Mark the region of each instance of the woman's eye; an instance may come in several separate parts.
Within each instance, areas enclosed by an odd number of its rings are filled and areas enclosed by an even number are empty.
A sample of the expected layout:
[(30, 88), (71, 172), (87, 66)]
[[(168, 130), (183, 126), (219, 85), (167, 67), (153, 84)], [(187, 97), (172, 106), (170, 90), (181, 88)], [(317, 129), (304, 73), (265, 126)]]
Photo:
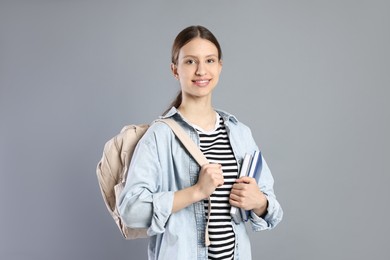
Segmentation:
[(216, 61), (213, 59), (209, 59), (208, 58), (207, 63), (214, 63)]
[(192, 65), (190, 64), (195, 64), (196, 63), (195, 60), (187, 60), (186, 63)]

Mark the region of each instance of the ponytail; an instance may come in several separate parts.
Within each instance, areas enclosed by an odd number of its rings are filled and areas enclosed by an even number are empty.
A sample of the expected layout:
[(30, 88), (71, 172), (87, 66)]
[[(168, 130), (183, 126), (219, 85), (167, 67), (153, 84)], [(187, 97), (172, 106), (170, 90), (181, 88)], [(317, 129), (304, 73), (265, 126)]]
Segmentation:
[(177, 108), (181, 105), (182, 101), (182, 91), (180, 90), (176, 97), (165, 112), (162, 114), (164, 115), (169, 112), (169, 110), (173, 107)]

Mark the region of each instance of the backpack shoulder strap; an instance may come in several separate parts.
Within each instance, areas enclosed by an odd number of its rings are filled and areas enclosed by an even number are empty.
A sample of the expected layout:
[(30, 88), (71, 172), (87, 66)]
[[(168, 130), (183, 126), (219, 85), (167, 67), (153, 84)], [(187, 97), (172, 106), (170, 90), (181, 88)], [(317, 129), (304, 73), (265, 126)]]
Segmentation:
[(155, 121), (160, 122), (162, 122), (168, 125), (179, 139), (188, 151), (194, 158), (200, 166), (202, 166), (209, 163), (207, 159), (196, 144), (193, 141), (178, 123), (172, 119), (167, 118), (165, 119), (159, 119)]
[[(178, 123), (172, 119), (167, 118), (165, 119), (159, 119), (154, 122), (163, 122), (167, 124), (172, 130), (179, 139), (184, 146), (197, 162), (200, 166), (202, 166), (209, 163), (207, 159), (204, 155), (200, 150), (198, 146), (193, 141)], [(209, 227), (211, 211), (211, 198), (209, 197), (207, 222), (205, 232), (205, 242), (206, 246), (210, 246), (209, 231)]]

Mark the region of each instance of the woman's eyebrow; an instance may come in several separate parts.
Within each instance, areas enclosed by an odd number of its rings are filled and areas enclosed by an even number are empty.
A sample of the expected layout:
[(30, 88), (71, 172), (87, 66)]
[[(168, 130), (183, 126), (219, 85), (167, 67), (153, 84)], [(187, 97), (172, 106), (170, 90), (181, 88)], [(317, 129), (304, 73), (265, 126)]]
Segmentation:
[[(194, 55), (185, 55), (183, 58), (183, 59), (188, 58), (198, 58), (198, 56)], [(210, 54), (203, 57), (209, 58), (210, 57), (218, 57), (218, 55), (214, 54)]]

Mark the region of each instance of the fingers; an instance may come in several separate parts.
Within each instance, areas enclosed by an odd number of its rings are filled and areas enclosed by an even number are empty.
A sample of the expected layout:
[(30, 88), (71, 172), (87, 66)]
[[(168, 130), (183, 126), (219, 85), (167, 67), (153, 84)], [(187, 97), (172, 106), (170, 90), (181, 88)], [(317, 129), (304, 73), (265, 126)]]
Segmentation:
[(221, 164), (209, 163), (211, 164), (206, 164), (202, 166), (202, 169), (205, 170), (211, 170), (220, 171), (222, 174), (222, 166)]
[(254, 178), (245, 176), (244, 177), (240, 177), (240, 178), (236, 180), (236, 183), (256, 183), (256, 180)]
[(212, 194), (216, 188), (222, 186), (224, 183), (224, 178), (222, 172), (222, 166), (219, 164), (208, 164), (203, 166), (202, 166), (199, 177), (198, 181), (198, 185), (203, 194), (208, 196)]
[(206, 177), (211, 179), (215, 184), (216, 186), (220, 186), (223, 185), (224, 181), (222, 169), (222, 166), (219, 164), (207, 164), (209, 165), (205, 165), (202, 169), (203, 173)]
[(239, 207), (240, 208), (244, 208), (245, 206), (245, 201), (246, 203), (245, 197), (237, 195), (233, 193), (231, 193), (229, 198), (229, 202), (231, 206)]
[(248, 184), (244, 183), (238, 183), (234, 184), (231, 190), (231, 194), (238, 195), (236, 196), (245, 197), (250, 191), (250, 187), (249, 189)]
[(229, 203), (234, 206), (248, 210), (258, 208), (265, 203), (263, 203), (264, 199), (264, 195), (260, 190), (255, 179), (248, 177), (243, 177), (238, 179), (236, 183), (232, 187), (229, 199)]
[(234, 201), (239, 201), (243, 198), (247, 196), (251, 191), (252, 187), (251, 187), (254, 183), (255, 184), (257, 188), (257, 185), (253, 178), (247, 177), (242, 177), (238, 179), (237, 179), (235, 184), (233, 184), (231, 191), (231, 199), (236, 200)]
[(223, 185), (224, 183), (224, 179), (223, 175), (222, 166), (219, 164), (211, 164), (212, 166), (208, 168), (210, 176), (214, 182), (217, 188)]

